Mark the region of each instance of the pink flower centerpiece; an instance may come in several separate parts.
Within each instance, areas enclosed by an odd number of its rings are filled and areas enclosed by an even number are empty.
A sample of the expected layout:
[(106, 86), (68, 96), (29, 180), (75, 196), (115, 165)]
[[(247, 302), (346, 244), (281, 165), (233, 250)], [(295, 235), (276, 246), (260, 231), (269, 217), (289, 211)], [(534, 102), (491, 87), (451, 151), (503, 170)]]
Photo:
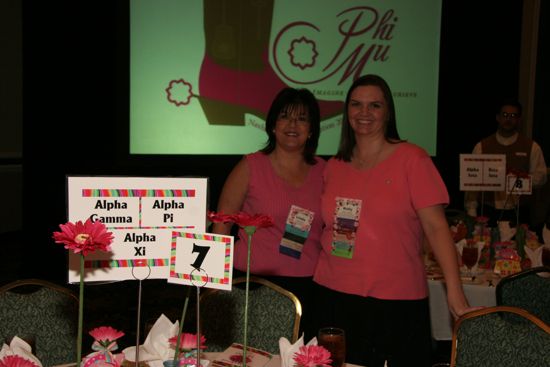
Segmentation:
[(247, 341), (248, 305), (249, 289), (250, 267), (251, 248), (252, 238), (257, 229), (271, 227), (274, 223), (272, 217), (262, 214), (251, 215), (243, 212), (239, 212), (235, 214), (225, 214), (212, 212), (208, 212), (208, 220), (215, 223), (234, 223), (243, 228), (248, 237), (247, 258), (246, 284), (245, 293), (244, 327), (243, 344), (243, 367), (246, 365)]
[(0, 359), (0, 367), (39, 367), (37, 364), (32, 361), (29, 360), (17, 355), (9, 355)]
[(330, 363), (332, 362), (330, 352), (322, 346), (316, 345), (311, 345), (307, 346), (301, 346), (298, 352), (294, 354), (294, 360), (297, 367), (331, 367)]
[(118, 346), (116, 340), (125, 335), (124, 333), (108, 326), (101, 326), (90, 331), (89, 334), (95, 339), (91, 349), (96, 351), (88, 355), (83, 362), (82, 367), (119, 367), (122, 363), (124, 359), (124, 355), (122, 354), (115, 355), (113, 352), (118, 349)]
[[(197, 348), (197, 338), (197, 334), (185, 333), (181, 333), (179, 341), (177, 336), (172, 337), (168, 340), (170, 344), (176, 351), (176, 355), (180, 362), (179, 365), (189, 366), (193, 365), (196, 366), (200, 366), (197, 362), (197, 355), (195, 352)], [(200, 335), (200, 344), (198, 347), (200, 349), (206, 349), (206, 339), (204, 335)], [(177, 353), (178, 348), (180, 353)]]
[(113, 238), (112, 233), (107, 231), (106, 227), (103, 223), (98, 221), (94, 222), (88, 219), (83, 224), (82, 220), (75, 223), (68, 222), (60, 225), (61, 232), (53, 232), (53, 238), (56, 243), (62, 243), (66, 249), (72, 250), (76, 254), (80, 254), (80, 278), (79, 301), (78, 331), (77, 338), (77, 366), (80, 365), (82, 353), (82, 333), (83, 323), (84, 267), (84, 259), (87, 254), (97, 251), (109, 251)]
[(120, 331), (108, 326), (101, 326), (90, 331), (89, 334), (94, 338), (94, 342), (92, 346), (92, 350), (104, 350), (113, 351), (118, 349), (118, 346), (116, 340), (120, 338), (125, 335), (124, 332)]

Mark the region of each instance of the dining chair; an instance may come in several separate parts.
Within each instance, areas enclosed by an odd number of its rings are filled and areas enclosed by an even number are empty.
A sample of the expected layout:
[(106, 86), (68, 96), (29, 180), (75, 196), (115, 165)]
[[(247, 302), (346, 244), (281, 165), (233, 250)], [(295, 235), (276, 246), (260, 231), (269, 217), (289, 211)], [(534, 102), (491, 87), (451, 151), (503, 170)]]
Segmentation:
[[(495, 290), (496, 294), (496, 302), (498, 306), (512, 306), (524, 309), (541, 319), (546, 323), (550, 325), (550, 267), (543, 267), (530, 268), (515, 274), (510, 275), (501, 279), (497, 285)], [(523, 319), (515, 317), (519, 320)]]
[(69, 289), (45, 280), (35, 279), (27, 279), (11, 282), (0, 287), (0, 340), (9, 343), (14, 335), (30, 342), (36, 357), (42, 362), (43, 366), (51, 366), (66, 363), (76, 358), (77, 325), (78, 319), (78, 297)]
[[(279, 354), (279, 337), (285, 337), (293, 344), (298, 338), (298, 332), (302, 311), (300, 302), (294, 294), (269, 281), (259, 277), (251, 276), (249, 289), (247, 345), (256, 348), (275, 354)], [(232, 291), (209, 289), (200, 296), (200, 308), (201, 332), (206, 338), (207, 352), (214, 352), (223, 351), (233, 343), (243, 343), (245, 292), (246, 277), (240, 277), (233, 280)]]
[[(451, 355), (451, 367), (478, 367), (509, 366), (520, 367), (524, 366), (535, 367), (550, 367), (550, 326), (535, 316), (520, 308), (507, 306), (495, 306), (468, 313), (459, 318), (454, 326)], [(511, 321), (509, 317), (502, 317), (512, 314), (525, 319), (525, 323), (518, 323)]]

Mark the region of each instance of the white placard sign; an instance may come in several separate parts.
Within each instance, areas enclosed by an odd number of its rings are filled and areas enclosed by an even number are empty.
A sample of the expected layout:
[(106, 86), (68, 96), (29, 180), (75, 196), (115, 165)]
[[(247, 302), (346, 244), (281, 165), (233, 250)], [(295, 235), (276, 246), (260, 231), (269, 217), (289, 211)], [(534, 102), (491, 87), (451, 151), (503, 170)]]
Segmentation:
[[(98, 251), (88, 254), (85, 258), (85, 281), (102, 281), (151, 278), (156, 279), (167, 279), (169, 275), (169, 262), (173, 230), (184, 230), (188, 232), (204, 233), (206, 224), (207, 178), (131, 177), (67, 176), (68, 219), (72, 222), (90, 220), (103, 222), (114, 237), (109, 253)], [(79, 278), (80, 256), (70, 252), (69, 259), (69, 283), (79, 282)]]
[(532, 195), (532, 175), (528, 175), (527, 177), (519, 177), (512, 174), (507, 174), (506, 188), (507, 194), (528, 195)]
[(233, 248), (233, 237), (206, 233), (205, 234), (197, 233), (178, 232), (174, 231), (172, 234), (172, 240), (170, 264), (170, 275), (167, 282), (210, 288), (214, 288), (226, 290), (231, 290), (232, 280)]
[(460, 190), (465, 191), (504, 191), (506, 180), (506, 156), (503, 154), (460, 154)]

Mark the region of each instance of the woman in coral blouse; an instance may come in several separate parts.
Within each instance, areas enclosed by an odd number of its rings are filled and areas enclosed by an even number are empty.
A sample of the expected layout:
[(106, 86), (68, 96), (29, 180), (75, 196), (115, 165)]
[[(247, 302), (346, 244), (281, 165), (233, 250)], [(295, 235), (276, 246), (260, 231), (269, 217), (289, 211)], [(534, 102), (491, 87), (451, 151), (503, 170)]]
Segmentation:
[(337, 326), (345, 329), (347, 342), (346, 361), (371, 367), (382, 366), (387, 359), (389, 366), (430, 366), (431, 339), (427, 283), (422, 255), (422, 242), (426, 234), (445, 276), (449, 308), (455, 317), (470, 310), (461, 285), (456, 252), (443, 210), (449, 200), (445, 185), (427, 153), (419, 147), (401, 140), (397, 131), (394, 104), (391, 91), (383, 79), (375, 75), (367, 75), (356, 79), (346, 97), (339, 151), (327, 164), (325, 172), (325, 186), (322, 201), (322, 213), (325, 225), (321, 240), (323, 246), (313, 280), (320, 285), (318, 304), (320, 326)]

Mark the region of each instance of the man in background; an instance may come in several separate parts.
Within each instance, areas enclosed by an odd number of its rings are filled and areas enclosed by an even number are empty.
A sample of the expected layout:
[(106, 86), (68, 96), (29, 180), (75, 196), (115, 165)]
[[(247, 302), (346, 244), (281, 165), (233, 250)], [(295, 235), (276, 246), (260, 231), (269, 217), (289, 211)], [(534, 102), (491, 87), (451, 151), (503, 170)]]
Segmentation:
[[(513, 173), (517, 175), (528, 174), (532, 175), (532, 188), (543, 186), (547, 178), (547, 170), (542, 150), (536, 142), (519, 133), (522, 111), (522, 105), (517, 100), (503, 100), (497, 105), (496, 114), (496, 119), (498, 126), (496, 133), (489, 136), (477, 143), (473, 150), (472, 154), (506, 154), (506, 167), (507, 173)], [(507, 194), (506, 191), (496, 192), (487, 191), (483, 195), (483, 216), (489, 217), (489, 226), (495, 226), (497, 221), (506, 220), (513, 224), (517, 224), (519, 212), (519, 223), (529, 224), (529, 213), (528, 202), (530, 198), (521, 195)], [(468, 214), (474, 217), (481, 214), (481, 205), (480, 201), (482, 196), (479, 192), (466, 192), (465, 199), (465, 206)]]

